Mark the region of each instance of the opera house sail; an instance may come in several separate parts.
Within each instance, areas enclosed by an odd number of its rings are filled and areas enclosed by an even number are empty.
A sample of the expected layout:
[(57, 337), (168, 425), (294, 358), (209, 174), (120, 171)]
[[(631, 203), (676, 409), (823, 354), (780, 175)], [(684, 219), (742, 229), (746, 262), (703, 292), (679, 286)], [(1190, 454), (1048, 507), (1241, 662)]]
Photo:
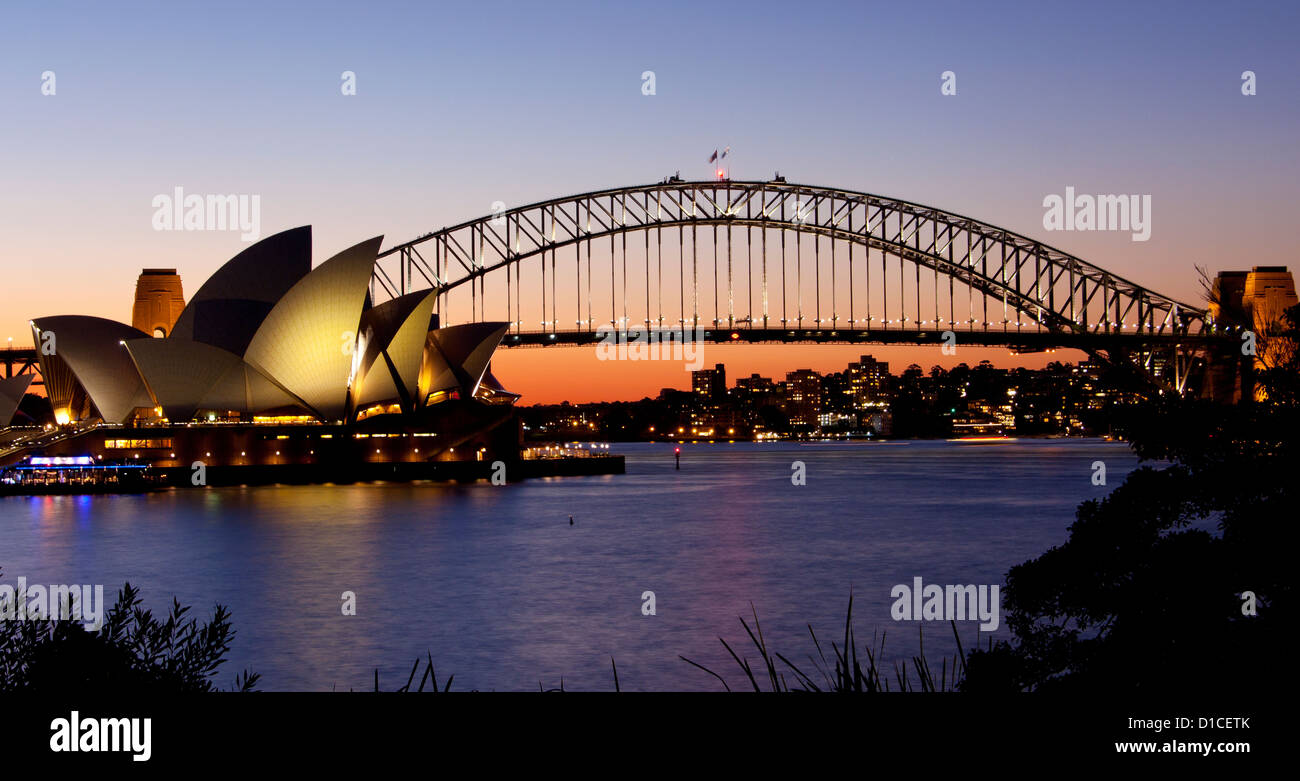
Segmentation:
[(0, 427), (7, 426), (14, 417), (33, 379), (31, 375), (19, 375), (11, 378), (0, 379)]

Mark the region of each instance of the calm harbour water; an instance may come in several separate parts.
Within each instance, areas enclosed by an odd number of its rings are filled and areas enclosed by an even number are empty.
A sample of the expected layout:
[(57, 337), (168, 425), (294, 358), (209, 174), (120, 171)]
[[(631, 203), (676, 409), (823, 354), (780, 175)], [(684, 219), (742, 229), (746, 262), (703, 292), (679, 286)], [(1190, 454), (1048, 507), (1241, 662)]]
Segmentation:
[[(104, 584), (108, 602), (125, 580), (141, 587), (148, 606), (163, 611), (174, 595), (203, 615), (217, 602), (231, 607), (237, 633), (230, 659), (217, 678), (223, 688), (246, 666), (262, 674), (262, 688), (272, 690), (370, 689), (378, 666), (382, 689), (403, 685), (415, 658), (431, 653), (440, 678), (455, 674), (453, 689), (515, 690), (559, 687), (611, 690), (610, 656), (625, 690), (719, 689), (716, 680), (678, 659), (683, 654), (723, 674), (736, 689), (742, 676), (718, 641), (720, 635), (755, 659), (738, 617), (755, 608), (770, 646), (796, 661), (815, 653), (806, 625), (812, 623), (825, 649), (841, 635), (850, 587), (859, 640), (887, 630), (886, 658), (909, 657), (918, 649), (918, 624), (892, 621), (890, 589), (897, 583), (998, 584), (1008, 568), (1063, 542), (1079, 501), (1105, 496), (1138, 462), (1125, 445), (1093, 440), (1024, 440), (991, 444), (936, 442), (705, 444), (683, 446), (681, 471), (674, 471), (672, 445), (611, 445), (628, 458), (626, 475), (536, 480), (512, 485), (379, 484), (186, 490), (137, 496), (0, 498), (0, 583)], [(925, 651), (935, 665), (955, 647), (947, 623), (925, 624)], [(343, 591), (357, 594), (357, 616), (340, 615)], [(1092, 463), (1107, 465), (1109, 487), (1092, 485)], [(806, 464), (807, 486), (791, 485), (793, 461)], [(642, 616), (642, 593), (655, 593), (657, 615)], [(975, 621), (960, 626), (966, 647), (976, 641)]]

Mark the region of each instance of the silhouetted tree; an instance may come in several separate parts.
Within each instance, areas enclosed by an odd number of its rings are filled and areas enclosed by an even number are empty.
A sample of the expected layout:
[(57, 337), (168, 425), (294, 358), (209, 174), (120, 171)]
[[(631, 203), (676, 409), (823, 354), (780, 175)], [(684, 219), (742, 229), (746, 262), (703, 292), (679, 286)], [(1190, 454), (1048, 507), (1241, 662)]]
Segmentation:
[[(170, 611), (162, 621), (142, 607), (138, 590), (126, 583), (118, 594), (116, 603), (104, 613), (102, 627), (88, 631), (79, 620), (0, 620), (0, 692), (31, 691), (46, 694), (135, 694), (214, 691), (213, 677), (224, 662), (234, 636), (227, 608), (217, 604), (210, 622), (201, 624), (188, 616), (189, 608), (174, 600)], [(252, 691), (261, 676), (245, 671), (235, 678), (235, 690)]]
[[(1013, 641), (970, 654), (965, 690), (1196, 691), (1273, 687), (1286, 667), (1295, 602), (1291, 558), (1296, 547), (1296, 475), (1300, 473), (1300, 366), (1293, 354), (1289, 363), (1260, 374), (1268, 399), (1231, 406), (1169, 398), (1141, 406), (1120, 426), (1143, 461), (1165, 461), (1165, 467), (1141, 466), (1104, 499), (1081, 503), (1065, 543), (1008, 571), (1003, 597)], [(1300, 322), (1300, 306), (1287, 312), (1292, 334)], [(1249, 597), (1251, 591), (1257, 615), (1247, 615)]]

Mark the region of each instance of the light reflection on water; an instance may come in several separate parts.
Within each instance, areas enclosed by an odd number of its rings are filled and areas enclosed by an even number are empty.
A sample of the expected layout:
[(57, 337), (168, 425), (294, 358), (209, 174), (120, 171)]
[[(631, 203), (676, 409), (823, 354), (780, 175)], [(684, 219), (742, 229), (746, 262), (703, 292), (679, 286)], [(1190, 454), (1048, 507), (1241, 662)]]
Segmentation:
[[(627, 456), (627, 475), (535, 480), (513, 485), (384, 484), (204, 489), (131, 496), (0, 498), (0, 565), (5, 583), (100, 583), (110, 595), (126, 580), (141, 587), (148, 605), (163, 611), (173, 595), (202, 613), (219, 602), (232, 608), (237, 634), (230, 661), (218, 678), (223, 687), (245, 666), (263, 673), (263, 689), (370, 689), (377, 666), (384, 689), (403, 685), (415, 658), (431, 652), (440, 677), (455, 673), (454, 689), (533, 689), (564, 684), (566, 689), (612, 689), (609, 659), (615, 657), (624, 689), (715, 689), (716, 681), (677, 658), (684, 654), (741, 683), (734, 665), (716, 638), (722, 634), (734, 648), (748, 641), (737, 619), (753, 602), (770, 645), (796, 661), (814, 652), (806, 624), (813, 624), (824, 644), (842, 634), (845, 603), (852, 587), (859, 639), (887, 630), (886, 656), (908, 658), (917, 651), (917, 625), (892, 622), (890, 589), (896, 583), (998, 584), (1009, 567), (1062, 542), (1078, 501), (1105, 495), (1137, 462), (1125, 445), (1097, 441), (1025, 440), (984, 445), (942, 442), (686, 445), (676, 472), (671, 445), (614, 445)], [(934, 664), (954, 647), (947, 623), (926, 625), (925, 647)], [(1093, 461), (1107, 463), (1109, 487), (1091, 485)], [(356, 592), (358, 616), (342, 617), (340, 595)], [(655, 591), (658, 615), (641, 616), (641, 593)], [(792, 461), (807, 464), (807, 486), (791, 485)], [(972, 623), (961, 627), (968, 648), (977, 631)]]

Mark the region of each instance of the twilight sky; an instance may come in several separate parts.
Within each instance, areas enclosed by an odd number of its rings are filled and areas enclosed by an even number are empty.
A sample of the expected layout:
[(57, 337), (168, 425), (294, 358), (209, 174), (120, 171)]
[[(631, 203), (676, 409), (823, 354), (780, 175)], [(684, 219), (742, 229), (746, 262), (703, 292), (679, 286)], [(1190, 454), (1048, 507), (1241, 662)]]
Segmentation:
[[(190, 294), (225, 260), (245, 247), (237, 232), (154, 231), (152, 198), (173, 191), (259, 194), (262, 236), (302, 224), (314, 224), (316, 262), (371, 235), (385, 234), (386, 245), (489, 212), (494, 200), (514, 205), (600, 188), (653, 182), (679, 169), (685, 178), (708, 178), (707, 156), (715, 147), (733, 146), (733, 179), (767, 178), (778, 169), (792, 181), (866, 191), (925, 203), (1025, 233), (1187, 303), (1200, 303), (1195, 265), (1216, 269), (1295, 264), (1300, 116), (1300, 5), (1293, 3), (945, 3), (697, 2), (645, 3), (302, 3), (15, 2), (0, 11), (0, 334), (27, 345), (29, 317), (83, 312), (129, 322), (133, 284), (141, 267), (178, 267)], [(640, 397), (689, 382), (679, 364), (598, 363), (591, 349), (507, 351), (493, 370), (528, 402)], [(1134, 243), (1126, 232), (1045, 232), (1042, 200), (1070, 185), (1082, 193), (1151, 194), (1152, 239)], [(707, 362), (726, 361), (730, 375), (838, 369), (863, 350), (850, 347), (720, 348), (706, 350)], [(1020, 360), (1001, 350), (962, 349), (949, 359), (937, 347), (865, 349), (894, 365)], [(956, 72), (957, 95), (942, 97), (940, 73)], [(1242, 71), (1256, 72), (1258, 95), (1241, 95)], [(341, 72), (356, 73), (357, 95), (340, 95)], [(656, 72), (656, 95), (640, 93), (644, 70)], [(55, 72), (56, 95), (41, 94), (45, 71)], [(1032, 365), (1073, 354), (1030, 357)]]

